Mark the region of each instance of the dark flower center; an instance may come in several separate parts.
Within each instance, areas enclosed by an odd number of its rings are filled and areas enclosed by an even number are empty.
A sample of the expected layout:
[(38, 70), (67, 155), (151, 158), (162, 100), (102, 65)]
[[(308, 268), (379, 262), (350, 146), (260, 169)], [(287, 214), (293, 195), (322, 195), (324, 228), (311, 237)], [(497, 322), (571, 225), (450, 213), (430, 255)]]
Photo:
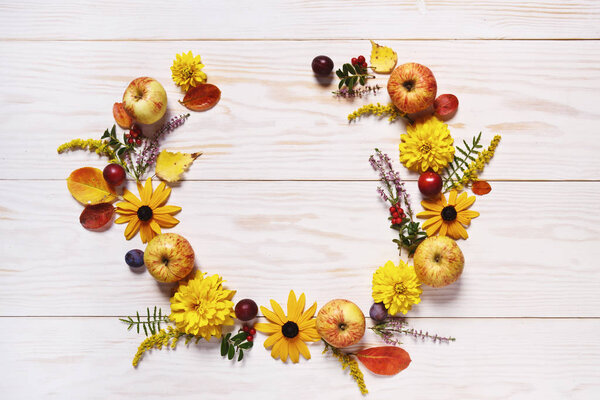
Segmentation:
[(147, 221), (151, 219), (153, 215), (153, 213), (152, 209), (148, 206), (144, 205), (138, 209), (137, 214), (139, 220), (143, 221)]
[(293, 338), (297, 336), (299, 332), (299, 328), (297, 324), (295, 322), (289, 321), (282, 326), (281, 330), (283, 335), (288, 338)]
[(457, 212), (454, 206), (448, 206), (444, 207), (441, 213), (443, 220), (448, 221), (453, 221), (455, 220), (457, 216)]

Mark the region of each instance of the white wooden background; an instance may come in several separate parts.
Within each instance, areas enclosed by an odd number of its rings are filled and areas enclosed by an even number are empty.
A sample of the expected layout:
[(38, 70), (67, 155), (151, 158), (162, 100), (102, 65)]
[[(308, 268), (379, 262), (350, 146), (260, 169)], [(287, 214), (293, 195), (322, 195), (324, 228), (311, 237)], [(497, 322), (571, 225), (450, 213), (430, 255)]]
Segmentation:
[[(470, 240), (459, 243), (468, 261), (459, 283), (439, 290), (425, 289), (421, 302), (409, 315), (412, 326), (459, 338), (451, 345), (404, 340), (414, 362), (396, 377), (383, 378), (364, 371), (371, 398), (450, 399), (591, 399), (600, 396), (600, 227), (599, 95), (600, 87), (600, 4), (594, 0), (499, 1), (263, 1), (1, 1), (0, 6), (0, 186), (0, 323), (2, 327), (0, 392), (5, 399), (236, 398), (298, 399), (315, 398), (344, 399), (360, 397), (355, 385), (335, 360), (321, 355), (321, 344), (311, 346), (312, 360), (291, 366), (274, 360), (262, 347), (263, 335), (241, 365), (221, 359), (214, 343), (149, 353), (136, 370), (130, 364), (141, 338), (116, 320), (153, 304), (168, 309), (171, 288), (157, 284), (147, 273), (135, 274), (122, 261), (126, 250), (143, 247), (138, 237), (125, 242), (121, 225), (102, 233), (87, 232), (77, 223), (81, 208), (68, 192), (64, 180), (72, 170), (85, 165), (103, 168), (105, 161), (82, 152), (58, 156), (55, 147), (73, 137), (94, 138), (113, 123), (111, 109), (131, 79), (145, 74), (161, 80), (168, 92), (171, 115), (185, 110), (175, 101), (182, 96), (171, 81), (169, 68), (176, 53), (190, 50), (202, 56), (210, 81), (223, 90), (220, 104), (207, 113), (195, 113), (163, 142), (167, 149), (204, 152), (173, 192), (169, 203), (182, 206), (181, 222), (174, 230), (191, 240), (201, 270), (222, 275), (240, 299), (248, 296), (265, 305), (271, 297), (284, 302), (290, 288), (321, 304), (337, 296), (352, 299), (368, 314), (372, 272), (389, 259), (398, 260), (392, 232), (386, 224), (387, 210), (377, 199), (375, 176), (366, 160), (376, 145), (395, 156), (403, 124), (367, 119), (348, 126), (345, 115), (364, 103), (389, 101), (387, 94), (353, 101), (335, 99), (314, 80), (309, 63), (318, 54), (328, 54), (338, 66), (356, 54), (370, 54), (369, 38), (395, 48), (401, 62), (416, 61), (430, 66), (437, 78), (440, 92), (457, 94), (461, 109), (449, 125), (455, 139), (469, 138), (481, 130), (486, 143), (498, 132), (504, 137), (484, 176), (493, 184), (492, 194), (478, 199), (474, 208), (482, 213), (469, 228)], [(401, 168), (416, 199), (415, 175)], [(366, 334), (363, 344), (380, 344), (376, 336)]]

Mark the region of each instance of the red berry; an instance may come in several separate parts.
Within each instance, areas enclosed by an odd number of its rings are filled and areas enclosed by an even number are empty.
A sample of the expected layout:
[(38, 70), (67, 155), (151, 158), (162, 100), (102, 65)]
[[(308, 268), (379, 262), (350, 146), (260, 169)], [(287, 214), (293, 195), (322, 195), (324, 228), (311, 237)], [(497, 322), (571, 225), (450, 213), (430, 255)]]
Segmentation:
[(129, 145), (130, 144), (134, 143), (134, 139), (130, 137), (127, 141), (128, 141)]
[(362, 68), (366, 69), (368, 65), (366, 64), (368, 63), (364, 62), (361, 64)]
[(249, 333), (254, 336), (256, 334), (256, 330), (253, 328), (251, 329), (250, 329)]
[(352, 58), (351, 61), (352, 65), (357, 65), (358, 63), (358, 62), (357, 58)]
[(392, 217), (397, 218), (399, 217), (399, 213), (395, 212), (393, 212), (392, 215)]
[(141, 139), (137, 138), (139, 139), (136, 139), (135, 141), (138, 146), (141, 145), (142, 142)]
[(396, 212), (396, 208), (397, 207), (393, 206), (389, 208), (390, 213), (392, 213)]
[(365, 57), (362, 55), (360, 55), (357, 59), (358, 63), (363, 64), (365, 63)]
[(242, 329), (244, 332), (249, 333), (250, 329), (247, 325), (244, 325)]
[(404, 212), (402, 208), (398, 207), (397, 210), (398, 214), (403, 214)]
[(134, 138), (137, 138), (139, 135), (139, 133), (135, 131), (130, 131), (130, 136)]
[(248, 335), (246, 339), (248, 342), (252, 342), (254, 338), (252, 335)]
[(117, 164), (109, 164), (104, 168), (103, 172), (103, 176), (107, 183), (113, 186), (118, 186), (123, 183), (126, 177), (126, 173), (123, 167)]
[(421, 174), (418, 181), (418, 187), (421, 193), (426, 197), (433, 197), (437, 195), (441, 192), (443, 183), (440, 175), (432, 171), (428, 171)]
[(135, 135), (133, 136), (136, 137), (142, 134), (142, 130), (141, 129), (138, 125), (134, 125), (130, 130), (130, 133)]

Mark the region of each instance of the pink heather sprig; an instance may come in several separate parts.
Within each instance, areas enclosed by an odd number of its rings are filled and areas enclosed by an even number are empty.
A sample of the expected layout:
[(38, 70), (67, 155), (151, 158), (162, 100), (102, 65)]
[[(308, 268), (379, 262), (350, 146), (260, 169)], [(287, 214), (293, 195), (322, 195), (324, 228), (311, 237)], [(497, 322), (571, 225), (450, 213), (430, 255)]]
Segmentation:
[(389, 317), (388, 319), (370, 328), (374, 333), (381, 337), (384, 342), (389, 345), (397, 345), (401, 343), (398, 339), (395, 338), (395, 335), (405, 335), (424, 340), (429, 339), (434, 342), (443, 342), (448, 343), (457, 339), (455, 338), (441, 336), (437, 334), (431, 334), (427, 331), (417, 330), (413, 328), (408, 328), (406, 321), (402, 318)]
[(404, 183), (401, 179), (399, 173), (395, 171), (390, 158), (387, 154), (383, 153), (379, 149), (375, 149), (376, 154), (369, 157), (369, 161), (373, 169), (378, 172), (381, 181), (387, 190), (387, 195), (381, 186), (376, 189), (384, 202), (390, 201), (393, 206), (399, 203), (400, 207), (404, 203), (408, 215), (412, 221), (413, 217), (413, 213), (410, 201), (410, 196), (406, 190)]
[(382, 88), (378, 85), (372, 86), (368, 85), (358, 89), (348, 89), (346, 86), (336, 91), (333, 91), (332, 94), (336, 97), (348, 98), (352, 98), (356, 97), (361, 98), (371, 93), (372, 92), (374, 96)]
[(159, 153), (159, 140), (165, 135), (171, 132), (182, 125), (190, 115), (189, 113), (183, 114), (173, 117), (159, 129), (156, 132), (152, 139), (145, 139), (145, 143), (143, 149), (138, 153), (136, 155), (135, 168), (132, 163), (132, 169), (135, 175), (138, 180), (142, 177), (148, 168), (152, 167), (155, 163)]

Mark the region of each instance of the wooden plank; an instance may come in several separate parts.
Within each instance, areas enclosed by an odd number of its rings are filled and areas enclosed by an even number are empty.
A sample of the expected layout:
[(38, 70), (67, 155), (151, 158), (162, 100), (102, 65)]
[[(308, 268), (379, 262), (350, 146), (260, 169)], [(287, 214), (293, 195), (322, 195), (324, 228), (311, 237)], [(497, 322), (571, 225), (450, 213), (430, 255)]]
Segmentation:
[[(375, 97), (350, 101), (331, 97), (332, 86), (319, 86), (308, 65), (315, 54), (328, 53), (338, 64), (357, 52), (369, 53), (368, 41), (347, 41), (331, 43), (309, 41), (305, 42), (205, 42), (1, 43), (0, 80), (2, 87), (0, 115), (3, 123), (0, 157), (0, 179), (61, 179), (86, 162), (102, 165), (97, 156), (78, 153), (59, 156), (54, 150), (61, 143), (75, 137), (98, 138), (104, 129), (113, 125), (112, 108), (131, 79), (140, 75), (154, 76), (168, 88), (170, 113), (175, 114), (187, 111), (175, 101), (183, 97), (171, 81), (169, 67), (175, 53), (190, 49), (202, 55), (210, 81), (218, 85), (223, 93), (221, 103), (210, 112), (193, 114), (185, 126), (168, 136), (164, 142), (165, 148), (187, 151), (204, 151), (203, 155), (185, 176), (189, 179), (374, 179), (366, 160), (374, 147), (379, 147), (397, 157), (397, 145), (405, 124), (366, 119), (349, 126), (345, 117), (356, 108), (372, 101), (386, 103), (390, 100), (385, 91)], [(452, 134), (459, 140), (483, 131), (484, 142), (488, 144), (495, 132), (504, 135), (497, 155), (483, 177), (491, 179), (544, 180), (578, 179), (597, 180), (600, 173), (600, 143), (596, 138), (599, 115), (594, 98), (600, 88), (600, 72), (596, 67), (600, 54), (600, 42), (491, 42), (487, 41), (455, 42), (392, 41), (387, 43), (400, 52), (400, 62), (416, 61), (429, 65), (436, 74), (440, 93), (455, 93), (461, 101), (460, 111), (450, 123)], [(404, 177), (415, 179), (416, 175), (402, 171)], [(385, 87), (384, 76), (376, 82)], [(32, 169), (32, 163), (45, 167)]]
[(31, 1), (5, 2), (0, 6), (0, 38), (22, 40), (116, 40), (231, 39), (358, 39), (370, 38), (423, 39), (452, 39), (589, 38), (596, 39), (600, 37), (599, 19), (600, 7), (595, 0), (550, 0), (531, 2), (492, 0), (484, 2), (474, 2), (466, 0), (410, 1), (387, 1), (383, 2), (359, 1), (292, 1), (260, 0), (245, 4), (233, 0), (193, 2), (183, 1), (160, 2), (135, 0), (126, 2), (110, 1), (95, 2), (70, 0), (56, 3)]
[[(96, 399), (136, 397), (159, 399), (168, 394), (180, 398), (242, 398), (251, 393), (253, 397), (297, 399), (321, 398), (326, 391), (329, 399), (360, 398), (355, 384), (335, 359), (321, 354), (322, 344), (316, 343), (309, 346), (313, 359), (292, 365), (273, 360), (262, 345), (265, 336), (257, 335), (257, 344), (240, 364), (223, 360), (218, 353), (218, 345), (204, 342), (185, 348), (182, 342), (175, 351), (166, 350), (154, 351), (144, 358), (137, 369), (132, 368), (131, 360), (143, 336), (125, 330), (121, 323), (112, 318), (2, 318), (5, 338), (0, 343), (4, 361), (0, 366), (3, 378), (0, 387), (6, 395), (15, 400), (36, 398), (53, 399), (75, 398)], [(408, 368), (395, 377), (378, 377), (362, 367), (371, 398), (392, 398), (401, 391), (404, 398), (467, 398), (478, 399), (507, 398), (588, 399), (597, 397), (600, 389), (598, 382), (600, 351), (597, 336), (600, 320), (474, 319), (417, 319), (408, 322), (418, 328), (454, 335), (458, 341), (448, 344), (434, 344), (405, 337), (403, 346), (409, 353), (413, 362)], [(382, 342), (369, 332), (363, 340), (365, 346), (378, 345)]]
[[(249, 297), (265, 305), (271, 298), (285, 300), (290, 289), (307, 294), (309, 300), (321, 304), (338, 297), (353, 299), (366, 313), (371, 304), (371, 277), (377, 266), (398, 258), (393, 232), (387, 225), (387, 207), (378, 200), (374, 182), (208, 182), (188, 181), (175, 188), (168, 203), (184, 207), (178, 217), (182, 222), (173, 231), (187, 237), (195, 248), (197, 265), (203, 272), (222, 274), (230, 288), (238, 290), (237, 299)], [(470, 239), (458, 242), (466, 257), (465, 272), (457, 284), (440, 289), (425, 288), (421, 303), (410, 312), (410, 316), (443, 317), (521, 317), (526, 316), (549, 317), (562, 316), (599, 317), (600, 299), (598, 295), (600, 247), (596, 246), (599, 235), (600, 215), (591, 212), (600, 201), (600, 183), (529, 183), (497, 182), (488, 196), (478, 198), (473, 208), (481, 213), (469, 229)], [(148, 273), (133, 274), (123, 261), (124, 254), (131, 248), (145, 249), (138, 236), (128, 242), (123, 237), (124, 225), (114, 225), (102, 233), (85, 231), (76, 219), (83, 208), (69, 195), (64, 181), (4, 181), (1, 206), (0, 229), (6, 239), (0, 245), (3, 262), (0, 271), (0, 316), (34, 315), (125, 315), (155, 305), (168, 309), (172, 286), (157, 284)], [(415, 199), (419, 199), (414, 182), (407, 185)]]

